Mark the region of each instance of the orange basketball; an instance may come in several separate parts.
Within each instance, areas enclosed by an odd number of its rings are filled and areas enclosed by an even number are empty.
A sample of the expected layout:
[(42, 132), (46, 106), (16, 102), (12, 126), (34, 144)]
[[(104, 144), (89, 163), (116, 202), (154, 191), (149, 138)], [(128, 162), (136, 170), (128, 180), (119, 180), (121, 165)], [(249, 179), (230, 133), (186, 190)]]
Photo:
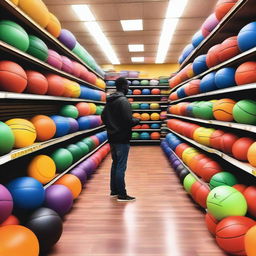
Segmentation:
[(247, 154), (250, 147), (255, 141), (253, 139), (246, 137), (244, 137), (239, 139), (233, 144), (232, 149), (232, 153), (235, 158), (242, 161), (247, 161)]
[(27, 84), (26, 91), (27, 93), (43, 95), (47, 93), (48, 87), (48, 82), (45, 76), (42, 74), (38, 72), (28, 70), (30, 71), (26, 71), (27, 79)]
[(43, 115), (36, 115), (38, 116), (34, 116), (30, 121), (32, 122), (36, 129), (37, 137), (36, 141), (45, 141), (49, 140), (54, 137), (56, 130), (56, 126), (54, 122), (50, 117)]
[(142, 113), (141, 116), (140, 116), (142, 121), (146, 121), (150, 120), (150, 115), (147, 113)]
[(219, 58), (219, 54), (218, 54), (221, 48), (221, 44), (218, 44), (210, 48), (207, 54), (206, 59), (206, 63), (209, 68), (217, 65), (221, 62)]
[(193, 80), (186, 85), (185, 88), (185, 94), (188, 96), (195, 95), (200, 93), (200, 84), (201, 80), (199, 79), (195, 79), (197, 80)]
[(203, 154), (199, 154), (199, 155), (194, 156), (190, 162), (188, 166), (191, 167), (189, 168), (195, 172), (196, 168), (196, 167), (198, 163), (201, 159), (205, 158), (207, 157)]
[(256, 241), (256, 225), (252, 227), (251, 227), (247, 232), (245, 236), (245, 249), (247, 256), (252, 256), (256, 255), (256, 245), (255, 247)]
[(55, 184), (63, 185), (70, 189), (70, 190), (72, 194), (74, 199), (76, 199), (80, 194), (82, 190), (82, 185), (79, 179), (74, 175), (70, 174), (66, 174), (63, 176), (53, 184), (57, 185)]
[(141, 119), (141, 115), (138, 113), (133, 113), (133, 117), (139, 119)]
[(225, 153), (232, 154), (232, 148), (235, 142), (239, 139), (235, 134), (230, 133), (226, 133), (221, 137), (220, 142), (220, 150)]
[(230, 10), (236, 3), (239, 0), (219, 0), (216, 5), (215, 10), (215, 14), (218, 20), (220, 21)]
[(153, 132), (153, 134), (152, 132), (150, 136), (152, 140), (159, 140), (160, 138), (160, 133), (158, 132)]
[(63, 78), (64, 88), (64, 92), (62, 96), (64, 97), (68, 97), (68, 98), (72, 97), (72, 81), (68, 80), (70, 79)]
[(234, 37), (231, 37), (222, 42), (220, 50), (218, 54), (220, 56), (218, 56), (221, 62), (223, 62), (239, 54), (240, 52), (238, 45), (237, 36), (232, 36)]
[(205, 219), (206, 225), (210, 233), (215, 236), (216, 232), (216, 228), (218, 223), (218, 219), (217, 221), (210, 213), (208, 213), (205, 215)]
[(237, 84), (238, 85), (242, 85), (246, 84), (255, 83), (256, 81), (256, 62), (252, 62), (246, 62), (240, 65), (237, 69), (235, 75), (235, 80)]
[(215, 118), (216, 119), (222, 121), (230, 122), (234, 120), (233, 115), (233, 108), (236, 103), (234, 100), (225, 98), (227, 99), (223, 99), (216, 101), (213, 105), (213, 114)]
[(47, 93), (48, 95), (57, 96), (62, 96), (64, 93), (65, 87), (64, 83), (63, 78), (57, 75), (53, 74), (48, 74), (50, 75), (46, 75), (46, 77), (48, 81), (48, 89)]
[(170, 94), (169, 99), (172, 101), (179, 99), (178, 98), (177, 92), (174, 92)]
[(142, 92), (140, 91), (142, 90), (136, 89), (134, 90), (133, 91), (133, 95), (141, 95)]
[(243, 194), (247, 188), (247, 186), (243, 184), (236, 184), (232, 187), (234, 188), (239, 191), (239, 192)]
[(207, 208), (206, 204), (207, 198), (210, 192), (210, 188), (207, 186), (203, 184), (202, 183), (200, 187), (196, 192), (195, 197), (195, 201), (202, 207), (206, 209)]
[(90, 105), (88, 103), (84, 102), (81, 102), (76, 105), (77, 110), (78, 108), (79, 116), (85, 116), (90, 115), (90, 110), (91, 112)]
[(221, 138), (224, 134), (224, 131), (220, 130), (217, 130), (211, 135), (210, 140), (210, 145), (212, 148), (219, 149), (221, 148)]

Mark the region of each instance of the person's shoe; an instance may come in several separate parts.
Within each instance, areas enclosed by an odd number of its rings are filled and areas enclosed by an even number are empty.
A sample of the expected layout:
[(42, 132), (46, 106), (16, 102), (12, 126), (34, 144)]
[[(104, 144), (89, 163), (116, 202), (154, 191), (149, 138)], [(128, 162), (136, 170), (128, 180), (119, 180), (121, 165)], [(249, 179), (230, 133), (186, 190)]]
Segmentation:
[(134, 201), (137, 199), (134, 197), (132, 197), (127, 195), (125, 196), (118, 196), (117, 201), (121, 202), (125, 202)]
[(111, 192), (110, 197), (113, 198), (118, 197), (118, 195), (114, 193)]

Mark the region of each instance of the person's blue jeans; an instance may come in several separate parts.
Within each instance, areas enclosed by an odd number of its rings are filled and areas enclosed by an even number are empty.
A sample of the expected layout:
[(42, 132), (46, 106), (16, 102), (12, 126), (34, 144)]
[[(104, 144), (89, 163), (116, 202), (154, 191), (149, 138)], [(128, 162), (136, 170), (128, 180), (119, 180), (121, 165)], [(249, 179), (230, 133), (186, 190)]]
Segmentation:
[(127, 167), (127, 163), (130, 146), (130, 144), (114, 144), (110, 143), (111, 149), (111, 154), (113, 162), (112, 161), (111, 174), (111, 180), (110, 184), (111, 192), (112, 194), (116, 194), (120, 196), (125, 196), (127, 195), (126, 191), (125, 180), (125, 172)]

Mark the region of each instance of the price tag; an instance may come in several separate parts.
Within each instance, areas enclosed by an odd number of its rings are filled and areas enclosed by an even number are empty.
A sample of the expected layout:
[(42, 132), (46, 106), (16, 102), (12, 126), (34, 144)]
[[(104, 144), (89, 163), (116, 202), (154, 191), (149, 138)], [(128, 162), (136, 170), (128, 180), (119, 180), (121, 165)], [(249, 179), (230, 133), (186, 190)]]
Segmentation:
[(11, 154), (11, 159), (15, 159), (28, 154), (36, 151), (40, 149), (41, 149), (41, 145), (36, 145), (27, 149), (22, 150), (18, 152)]

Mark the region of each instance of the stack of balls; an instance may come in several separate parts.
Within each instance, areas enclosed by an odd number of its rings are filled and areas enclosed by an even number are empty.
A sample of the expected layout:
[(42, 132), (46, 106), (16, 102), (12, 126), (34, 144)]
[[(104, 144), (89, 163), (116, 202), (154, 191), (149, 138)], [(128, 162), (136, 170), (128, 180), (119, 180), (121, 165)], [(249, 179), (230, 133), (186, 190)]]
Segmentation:
[[(160, 134), (159, 132), (132, 132), (132, 140), (160, 140), (161, 135)], [(146, 128), (142, 128), (140, 129), (144, 129)]]

